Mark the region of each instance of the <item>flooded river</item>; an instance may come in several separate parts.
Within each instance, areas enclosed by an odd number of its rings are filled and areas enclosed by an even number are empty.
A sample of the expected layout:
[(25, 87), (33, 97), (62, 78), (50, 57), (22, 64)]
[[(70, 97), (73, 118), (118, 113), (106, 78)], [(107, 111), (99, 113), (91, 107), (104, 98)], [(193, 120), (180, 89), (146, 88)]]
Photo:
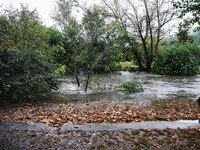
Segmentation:
[[(150, 73), (136, 72), (131, 73), (129, 72), (122, 71), (115, 74), (103, 74), (93, 75), (89, 88), (87, 93), (84, 92), (84, 76), (80, 77), (81, 81), (81, 87), (77, 87), (74, 77), (69, 77), (61, 79), (61, 83), (58, 85), (59, 89), (53, 92), (63, 99), (70, 102), (79, 103), (104, 102), (113, 102), (132, 103), (136, 105), (142, 105), (153, 100), (160, 99), (165, 99), (178, 97), (193, 98), (195, 99), (200, 96), (200, 74), (192, 77), (168, 76), (149, 74)], [(126, 81), (134, 80), (133, 79), (139, 81), (143, 87), (144, 91), (139, 93), (129, 94), (125, 94), (120, 92), (116, 92), (114, 89), (116, 86)]]

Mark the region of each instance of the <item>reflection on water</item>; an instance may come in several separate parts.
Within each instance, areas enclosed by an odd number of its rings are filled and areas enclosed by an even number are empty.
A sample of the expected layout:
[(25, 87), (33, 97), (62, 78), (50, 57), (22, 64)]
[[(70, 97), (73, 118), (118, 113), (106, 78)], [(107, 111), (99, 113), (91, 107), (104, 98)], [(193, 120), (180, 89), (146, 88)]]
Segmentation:
[[(81, 77), (82, 84), (81, 87), (77, 87), (74, 77), (68, 77), (64, 79), (61, 79), (61, 83), (59, 87), (58, 91), (53, 91), (58, 95), (62, 97), (65, 100), (72, 102), (86, 102), (86, 103), (94, 101), (111, 102), (116, 102), (133, 103), (136, 105), (141, 105), (152, 100), (159, 99), (171, 98), (176, 97), (180, 97), (197, 98), (200, 94), (200, 75), (192, 77), (174, 77), (159, 75), (150, 74), (141, 72), (136, 72), (132, 73), (123, 71), (116, 74), (106, 74), (94, 75), (92, 79), (87, 93), (84, 92), (84, 77)], [(144, 89), (144, 92), (137, 93), (131, 94), (125, 94), (114, 91), (114, 88), (119, 84), (126, 81), (132, 80), (134, 79), (138, 80), (142, 85)]]

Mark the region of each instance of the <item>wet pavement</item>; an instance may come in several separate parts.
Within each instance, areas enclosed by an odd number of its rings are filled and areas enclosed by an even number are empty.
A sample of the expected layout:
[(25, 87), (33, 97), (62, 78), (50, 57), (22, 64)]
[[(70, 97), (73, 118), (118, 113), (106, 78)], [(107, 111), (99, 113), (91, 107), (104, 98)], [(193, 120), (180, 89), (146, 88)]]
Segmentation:
[(66, 124), (61, 127), (61, 131), (63, 132), (68, 131), (75, 131), (73, 130), (82, 131), (115, 131), (127, 129), (135, 130), (144, 129), (150, 129), (148, 130), (157, 129), (179, 129), (196, 128), (200, 128), (200, 123), (199, 125), (198, 120), (183, 120), (181, 121), (149, 121), (141, 122), (123, 123), (119, 123), (101, 124), (90, 124), (78, 125)]
[(57, 128), (47, 125), (43, 123), (33, 123), (29, 122), (31, 123), (19, 122), (10, 122), (0, 121), (0, 131), (34, 131), (41, 132), (39, 131), (46, 132), (44, 131), (49, 132), (54, 132), (58, 129)]
[[(169, 76), (149, 74), (150, 73), (137, 72), (129, 73), (131, 72), (122, 71), (115, 74), (105, 74), (93, 75), (92, 80), (87, 93), (84, 92), (84, 76), (80, 76), (81, 83), (81, 87), (77, 87), (74, 77), (69, 77), (61, 79), (61, 83), (58, 90), (53, 92), (62, 99), (73, 103), (77, 103), (82, 102), (80, 103), (103, 102), (110, 102), (132, 103), (135, 105), (142, 105), (154, 100), (159, 99), (167, 99), (181, 97), (195, 99), (200, 96), (199, 92), (200, 90), (200, 74), (192, 77), (176, 76)], [(139, 81), (143, 87), (144, 91), (139, 93), (129, 94), (120, 93), (115, 91), (114, 88), (118, 85), (126, 81), (134, 80), (132, 79)]]
[(50, 132), (54, 133), (60, 131), (58, 132), (63, 133), (69, 131), (115, 131), (127, 129), (135, 130), (144, 129), (150, 129), (148, 130), (157, 129), (179, 129), (196, 128), (200, 128), (200, 124), (199, 124), (198, 120), (182, 120), (178, 121), (149, 121), (141, 122), (121, 123), (116, 123), (88, 124), (79, 125), (69, 124), (65, 124), (59, 128), (53, 127), (52, 126), (41, 123), (36, 123), (8, 122), (0, 122), (0, 131), (32, 131), (41, 132), (39, 131), (46, 132)]

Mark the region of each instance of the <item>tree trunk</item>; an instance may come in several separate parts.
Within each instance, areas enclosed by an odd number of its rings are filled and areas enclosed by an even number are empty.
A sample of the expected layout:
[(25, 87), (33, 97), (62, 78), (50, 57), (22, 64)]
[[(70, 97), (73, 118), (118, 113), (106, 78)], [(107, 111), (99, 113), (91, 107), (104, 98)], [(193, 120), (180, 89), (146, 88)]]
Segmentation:
[(146, 71), (149, 72), (151, 71), (151, 62), (149, 60), (146, 67)]
[(85, 92), (87, 92), (89, 82), (90, 76), (92, 74), (88, 73), (87, 76), (85, 87)]
[(78, 87), (80, 87), (80, 82), (79, 81), (78, 74), (75, 75), (75, 76)]
[(146, 61), (146, 71), (149, 72), (151, 71), (151, 67), (153, 59), (152, 56), (147, 56)]
[(136, 51), (135, 50), (134, 54), (138, 65), (141, 71), (145, 71), (145, 68), (142, 63), (141, 54), (140, 54)]

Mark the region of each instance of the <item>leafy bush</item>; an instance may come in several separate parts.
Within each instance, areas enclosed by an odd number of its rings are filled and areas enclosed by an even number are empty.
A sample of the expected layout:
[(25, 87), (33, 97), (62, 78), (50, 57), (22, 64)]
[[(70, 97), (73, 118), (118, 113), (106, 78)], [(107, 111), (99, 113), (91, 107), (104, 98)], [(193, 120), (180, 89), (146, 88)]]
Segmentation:
[(194, 75), (198, 73), (199, 69), (198, 67), (200, 63), (200, 49), (197, 45), (190, 43), (184, 43), (186, 44), (180, 43), (174, 43), (165, 49), (163, 53), (159, 56), (158, 56), (153, 64), (152, 68), (152, 72), (160, 74), (171, 75)]
[(126, 93), (127, 93), (142, 92), (143, 90), (142, 85), (137, 81), (133, 80), (131, 81), (125, 82), (121, 84), (116, 87), (115, 88), (116, 91), (118, 91)]
[(22, 6), (21, 11), (15, 10), (16, 11), (8, 10), (0, 16), (0, 26), (1, 30), (0, 39), (0, 100), (5, 99), (11, 101), (19, 101), (23, 99), (35, 97), (42, 94), (45, 92), (50, 91), (51, 88), (56, 88), (53, 80), (55, 67), (52, 54), (51, 49), (47, 42), (44, 30), (45, 29), (37, 16), (35, 11), (29, 11), (27, 7)]
[(12, 100), (17, 101), (27, 98), (27, 96), (31, 96), (35, 95), (35, 96), (42, 92), (46, 92), (50, 90), (53, 85), (52, 70), (53, 70), (49, 62), (41, 52), (36, 50), (33, 51), (26, 49), (9, 48), (4, 52), (0, 54), (0, 71), (1, 69), (0, 76), (0, 99), (6, 99), (10, 101)]

